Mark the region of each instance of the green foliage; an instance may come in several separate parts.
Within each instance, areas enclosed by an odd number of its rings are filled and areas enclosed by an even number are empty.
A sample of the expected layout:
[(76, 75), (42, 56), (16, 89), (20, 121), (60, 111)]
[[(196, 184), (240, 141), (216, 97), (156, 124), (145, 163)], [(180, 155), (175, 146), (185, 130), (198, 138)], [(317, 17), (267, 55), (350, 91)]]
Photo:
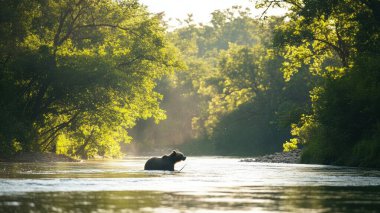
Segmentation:
[(256, 7), (286, 7), (290, 10), (284, 18), (265, 17), (261, 20), (251, 18), (250, 10), (238, 6), (222, 11), (213, 11), (210, 25), (194, 25), (191, 14), (184, 22), (186, 26), (166, 34), (160, 15), (151, 15), (135, 0), (119, 1), (103, 0), (95, 2), (90, 0), (62, 1), (19, 0), (15, 1), (0, 1), (0, 112), (0, 155), (10, 155), (19, 151), (50, 151), (85, 158), (98, 155), (116, 157), (121, 155), (120, 143), (129, 143), (133, 134), (140, 147), (153, 149), (159, 146), (179, 146), (197, 154), (255, 155), (275, 152), (282, 148), (286, 152), (303, 146), (302, 162), (379, 167), (380, 79), (379, 37), (380, 33), (379, 2), (362, 0), (327, 1), (291, 0), (276, 1), (268, 0), (257, 1)]
[[(210, 27), (193, 24), (191, 15), (186, 21), (187, 26), (176, 30), (169, 35), (174, 44), (180, 49), (187, 66), (185, 70), (176, 74), (170, 83), (181, 92), (172, 97), (179, 99), (191, 113), (187, 114), (173, 104), (168, 108), (185, 115), (183, 128), (174, 128), (178, 132), (186, 132), (191, 139), (183, 147), (200, 154), (198, 147), (205, 146), (212, 154), (237, 155), (258, 155), (276, 151), (282, 146), (285, 152), (298, 148), (303, 148), (302, 162), (311, 163), (354, 165), (379, 167), (379, 93), (379, 22), (379, 1), (349, 0), (337, 1), (282, 0), (284, 1), (259, 0), (255, 6), (267, 9), (271, 7), (287, 7), (289, 10), (286, 16), (281, 18), (269, 18), (263, 15), (264, 21), (250, 18), (249, 11), (238, 7), (223, 11), (214, 11)], [(192, 125), (192, 133), (188, 131), (190, 121)]]
[(329, 154), (326, 152), (313, 153), (313, 158), (307, 161), (313, 162), (316, 158), (322, 160), (323, 163), (332, 163), (378, 167), (378, 155), (380, 150), (378, 148), (378, 134), (379, 114), (378, 109), (380, 102), (379, 94), (380, 90), (376, 83), (379, 79), (378, 71), (380, 67), (378, 61), (378, 57), (365, 56), (362, 61), (356, 61), (355, 65), (352, 71), (343, 78), (329, 82), (324, 90), (318, 97), (314, 104), (315, 114), (315, 119), (320, 124), (312, 130), (319, 133), (319, 138), (318, 136), (304, 132), (309, 137), (310, 147), (324, 147), (329, 150)]
[(148, 148), (162, 146), (166, 147), (177, 146), (188, 153), (199, 154), (248, 155), (263, 154), (281, 150), (282, 143), (290, 137), (289, 131), (291, 123), (296, 122), (302, 113), (306, 113), (309, 109), (308, 93), (311, 84), (307, 86), (305, 79), (313, 78), (308, 72), (302, 71), (294, 75), (293, 79), (286, 83), (283, 79), (280, 69), (283, 60), (272, 47), (272, 28), (280, 23), (281, 19), (272, 18), (262, 21), (252, 18), (249, 10), (237, 6), (223, 11), (216, 11), (212, 13), (211, 26), (195, 25), (191, 20), (191, 16), (184, 22), (188, 25), (169, 34), (170, 39), (180, 50), (187, 65), (186, 69), (177, 73), (169, 82), (161, 82), (159, 86), (163, 89), (164, 99), (163, 107), (168, 113), (168, 119), (156, 127), (146, 122), (139, 122), (136, 140), (140, 148), (145, 144)]
[(165, 39), (165, 31), (158, 16), (151, 16), (135, 1), (114, 1), (104, 0), (96, 2), (84, 0), (76, 1), (21, 1), (2, 2), (1, 9), (6, 15), (1, 19), (0, 72), (0, 104), (2, 124), (0, 130), (1, 154), (10, 154), (21, 149), (12, 147), (16, 144), (24, 151), (51, 151), (83, 157), (91, 157), (95, 155), (106, 155), (114, 157), (120, 155), (119, 142), (130, 142), (127, 130), (135, 125), (137, 119), (153, 118), (157, 121), (165, 119), (165, 112), (158, 106), (163, 96), (155, 91), (156, 80), (173, 73), (174, 69), (182, 66), (176, 56), (176, 49)]
[[(305, 146), (302, 162), (313, 163), (336, 164), (360, 166), (379, 167), (380, 152), (379, 148), (378, 127), (380, 119), (378, 110), (380, 101), (379, 96), (379, 47), (378, 37), (380, 33), (378, 10), (380, 3), (376, 1), (369, 1), (353, 0), (320, 2), (314, 1), (286, 1), (291, 7), (287, 22), (278, 28), (275, 41), (278, 47), (282, 49), (284, 58), (283, 71), (286, 79), (291, 79), (293, 74), (299, 71), (302, 66), (308, 66), (310, 73), (323, 77), (310, 94), (312, 102), (312, 111), (308, 114), (303, 115), (298, 124), (293, 124), (291, 133), (294, 137), (284, 144), (285, 151), (296, 148), (299, 144)], [(271, 6), (271, 1), (264, 0), (261, 6)]]

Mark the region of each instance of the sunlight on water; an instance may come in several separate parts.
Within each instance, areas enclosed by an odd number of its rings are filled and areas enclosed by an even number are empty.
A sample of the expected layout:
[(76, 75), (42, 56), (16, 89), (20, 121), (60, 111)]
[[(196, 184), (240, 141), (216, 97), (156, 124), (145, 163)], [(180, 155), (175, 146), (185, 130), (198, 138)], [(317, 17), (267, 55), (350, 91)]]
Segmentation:
[(183, 212), (244, 211), (267, 212), (279, 211), (290, 212), (300, 212), (312, 210), (318, 212), (328, 211), (341, 212), (370, 212), (380, 208), (380, 171), (376, 170), (342, 167), (311, 165), (253, 163), (241, 162), (236, 158), (214, 157), (189, 157), (186, 161), (176, 165), (176, 170), (184, 169), (180, 172), (146, 171), (142, 170), (147, 157), (133, 157), (120, 161), (91, 161), (80, 163), (0, 163), (0, 212), (11, 211), (23, 211), (28, 210), (44, 212), (101, 212), (106, 210), (122, 212)]

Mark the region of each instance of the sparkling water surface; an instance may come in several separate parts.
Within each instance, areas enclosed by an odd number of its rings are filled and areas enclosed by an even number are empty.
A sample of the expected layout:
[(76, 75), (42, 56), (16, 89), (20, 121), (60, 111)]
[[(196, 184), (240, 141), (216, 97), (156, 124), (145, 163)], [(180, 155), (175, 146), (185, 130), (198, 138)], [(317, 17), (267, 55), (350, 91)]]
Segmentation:
[(152, 171), (144, 171), (143, 166), (148, 157), (131, 157), (118, 161), (89, 161), (78, 163), (0, 163), (0, 212), (306, 212), (380, 212), (380, 171), (371, 169), (314, 165), (257, 163), (253, 162), (239, 162), (240, 158), (218, 157), (188, 157), (186, 161), (176, 164), (176, 172)]

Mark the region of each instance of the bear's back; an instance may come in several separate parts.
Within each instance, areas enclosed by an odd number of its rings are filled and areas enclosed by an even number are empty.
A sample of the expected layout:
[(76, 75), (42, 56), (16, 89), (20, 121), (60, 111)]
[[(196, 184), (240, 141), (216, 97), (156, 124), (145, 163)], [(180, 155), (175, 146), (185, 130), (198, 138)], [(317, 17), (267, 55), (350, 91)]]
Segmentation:
[(144, 167), (144, 170), (163, 170), (174, 171), (174, 163), (171, 162), (168, 156), (163, 156), (162, 158), (154, 157), (149, 159), (146, 163)]

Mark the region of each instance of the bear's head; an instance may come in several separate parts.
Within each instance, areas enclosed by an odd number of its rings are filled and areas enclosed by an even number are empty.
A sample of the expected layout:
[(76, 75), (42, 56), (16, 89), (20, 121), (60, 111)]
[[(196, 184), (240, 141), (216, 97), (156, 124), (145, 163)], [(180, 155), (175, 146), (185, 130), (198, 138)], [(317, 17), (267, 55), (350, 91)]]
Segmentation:
[(173, 151), (169, 156), (170, 160), (174, 162), (175, 163), (180, 162), (178, 161), (186, 160), (186, 157), (183, 153), (175, 151), (174, 149)]

